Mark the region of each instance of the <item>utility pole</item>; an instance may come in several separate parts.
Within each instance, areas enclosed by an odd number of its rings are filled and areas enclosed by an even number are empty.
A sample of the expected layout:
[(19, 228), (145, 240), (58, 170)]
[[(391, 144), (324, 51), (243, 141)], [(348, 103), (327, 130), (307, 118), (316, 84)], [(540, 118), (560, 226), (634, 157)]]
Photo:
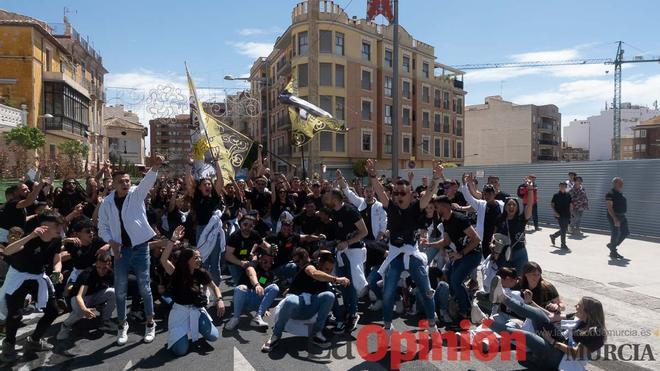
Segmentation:
[(624, 51), (622, 48), (622, 41), (619, 41), (616, 57), (614, 63), (615, 72), (614, 73), (614, 87), (613, 110), (614, 108), (613, 117), (613, 141), (612, 156), (614, 160), (619, 160), (621, 156), (620, 150), (621, 128), (621, 88), (623, 55)]
[(399, 62), (399, 27), (398, 0), (393, 0), (393, 11), (394, 15), (393, 30), (393, 73), (392, 96), (393, 105), (392, 106), (392, 179), (394, 180), (398, 177), (399, 159), (399, 114)]

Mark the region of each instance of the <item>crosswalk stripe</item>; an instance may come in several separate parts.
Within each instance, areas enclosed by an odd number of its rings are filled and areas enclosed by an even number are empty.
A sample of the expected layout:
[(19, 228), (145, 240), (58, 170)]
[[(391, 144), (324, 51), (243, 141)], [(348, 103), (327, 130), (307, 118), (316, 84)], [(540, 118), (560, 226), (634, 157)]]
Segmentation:
[(255, 371), (254, 367), (247, 360), (239, 350), (235, 347), (234, 348), (234, 370), (249, 371)]

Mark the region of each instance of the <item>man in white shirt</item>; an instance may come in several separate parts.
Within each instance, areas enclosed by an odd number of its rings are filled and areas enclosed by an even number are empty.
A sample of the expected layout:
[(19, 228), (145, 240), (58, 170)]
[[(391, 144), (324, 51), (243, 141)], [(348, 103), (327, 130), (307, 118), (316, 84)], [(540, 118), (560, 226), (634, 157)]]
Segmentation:
[(128, 324), (126, 320), (126, 299), (129, 271), (133, 271), (137, 278), (140, 294), (143, 298), (146, 318), (146, 324), (144, 342), (148, 343), (153, 342), (155, 335), (155, 329), (153, 301), (150, 285), (150, 259), (148, 242), (156, 235), (148, 222), (144, 202), (157, 179), (157, 172), (164, 160), (162, 156), (156, 155), (152, 161), (153, 165), (141, 181), (138, 186), (132, 186), (129, 174), (123, 172), (113, 173), (113, 182), (115, 190), (104, 199), (99, 210), (99, 220), (98, 224), (99, 236), (111, 246), (114, 262), (114, 282), (117, 306), (118, 328), (117, 345), (125, 345), (128, 339)]

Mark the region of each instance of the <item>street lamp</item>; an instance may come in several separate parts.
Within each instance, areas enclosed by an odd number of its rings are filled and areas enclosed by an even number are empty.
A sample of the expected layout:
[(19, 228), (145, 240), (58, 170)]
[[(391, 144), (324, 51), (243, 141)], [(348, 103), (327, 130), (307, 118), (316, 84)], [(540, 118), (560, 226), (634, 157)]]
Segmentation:
[(239, 81), (258, 82), (259, 84), (263, 84), (266, 88), (266, 103), (265, 107), (266, 123), (266, 148), (268, 152), (272, 152), (271, 148), (270, 137), (270, 128), (269, 105), (269, 93), (268, 88), (270, 85), (270, 80), (266, 77), (259, 78), (239, 77), (235, 77), (231, 75), (225, 75), (223, 80), (234, 81)]

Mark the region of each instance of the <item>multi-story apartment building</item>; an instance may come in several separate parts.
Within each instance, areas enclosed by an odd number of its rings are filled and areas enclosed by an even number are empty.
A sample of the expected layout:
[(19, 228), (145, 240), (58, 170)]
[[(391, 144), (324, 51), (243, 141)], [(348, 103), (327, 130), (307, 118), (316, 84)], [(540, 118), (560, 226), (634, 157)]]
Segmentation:
[(485, 104), (468, 106), (466, 110), (466, 152), (465, 165), (517, 164), (559, 161), (561, 157), (561, 115), (556, 105), (518, 105), (504, 100), (499, 96), (485, 97)]
[(641, 124), (633, 127), (634, 135), (634, 144), (633, 159), (656, 159), (660, 158), (660, 115), (659, 115), (651, 119), (641, 122)]
[(589, 161), (589, 151), (582, 148), (576, 148), (568, 146), (566, 142), (562, 142), (562, 160), (566, 162), (583, 161)]
[[(350, 16), (333, 1), (309, 0), (298, 4), (293, 10), (291, 26), (276, 40), (272, 54), (256, 60), (250, 71), (254, 96), (261, 96), (269, 117), (263, 115), (260, 120), (258, 138), (265, 142), (267, 121), (270, 125), (270, 146), (274, 153), (301, 168), (302, 154), (299, 148), (291, 149), (291, 126), (286, 106), (277, 102), (277, 95), (293, 76), (297, 79), (300, 96), (328, 111), (336, 118), (345, 122), (348, 133), (321, 133), (304, 149), (307, 171), (318, 171), (322, 163), (330, 174), (336, 168), (350, 169), (354, 161), (370, 158), (379, 159), (378, 168), (391, 169), (392, 141), (399, 140), (400, 168), (406, 168), (413, 159), (418, 167), (429, 167), (433, 159), (463, 163), (464, 117), (464, 96), (462, 72), (436, 62), (434, 47), (415, 39), (401, 27), (399, 31), (400, 43), (399, 61), (393, 61), (392, 41), (393, 27), (380, 25)], [(399, 83), (399, 138), (392, 138), (391, 122), (392, 114), (392, 85)], [(398, 82), (392, 82), (392, 63), (399, 63), (400, 77)], [(285, 163), (274, 161), (275, 170), (286, 171)]]
[(4, 104), (18, 108), (22, 106), (26, 107), (28, 125), (41, 128), (46, 132), (46, 144), (44, 150), (47, 157), (54, 158), (57, 154), (57, 145), (68, 139), (82, 141), (90, 146), (89, 159), (93, 162), (101, 161), (108, 157), (103, 152), (103, 79), (107, 71), (103, 65), (101, 56), (90, 46), (89, 40), (82, 37), (71, 25), (65, 17), (63, 24), (49, 24), (36, 19), (18, 14), (0, 10), (0, 31), (3, 40), (0, 44), (0, 77), (0, 96)]
[(145, 139), (149, 130), (140, 123), (138, 115), (130, 111), (125, 111), (123, 105), (105, 107), (104, 114), (104, 122), (103, 129), (105, 133), (104, 140), (105, 147), (103, 151), (108, 154), (109, 160), (114, 163), (120, 160), (125, 163), (134, 164), (138, 166), (145, 166)]
[(170, 164), (170, 170), (179, 173), (183, 173), (191, 155), (191, 151), (192, 145), (191, 138), (193, 131), (190, 120), (190, 114), (180, 114), (172, 118), (160, 118), (149, 120), (150, 130), (150, 149), (152, 154), (159, 154), (164, 155)]

